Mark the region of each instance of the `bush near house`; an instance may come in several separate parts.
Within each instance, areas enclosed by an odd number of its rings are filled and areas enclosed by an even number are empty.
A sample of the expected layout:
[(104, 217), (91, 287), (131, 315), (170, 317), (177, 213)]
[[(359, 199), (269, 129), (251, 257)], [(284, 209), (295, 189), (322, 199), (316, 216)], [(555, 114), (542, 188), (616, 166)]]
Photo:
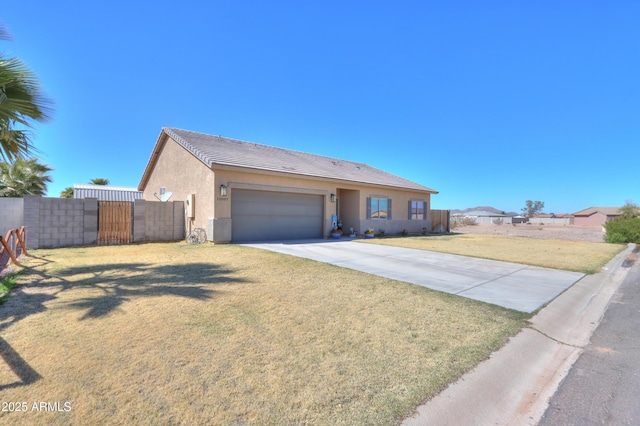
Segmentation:
[(604, 240), (609, 243), (640, 243), (640, 218), (620, 217), (603, 224), (606, 231), (606, 233)]

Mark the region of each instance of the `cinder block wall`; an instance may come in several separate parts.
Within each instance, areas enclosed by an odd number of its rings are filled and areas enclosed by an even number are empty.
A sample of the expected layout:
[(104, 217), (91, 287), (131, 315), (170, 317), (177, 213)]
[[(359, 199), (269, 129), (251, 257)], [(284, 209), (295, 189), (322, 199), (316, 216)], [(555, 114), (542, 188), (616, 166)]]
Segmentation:
[(184, 205), (182, 201), (166, 202), (158, 202), (142, 200), (136, 200), (134, 208), (134, 241), (138, 242), (147, 241), (175, 241), (185, 238), (185, 224)]
[(5, 236), (8, 231), (18, 229), (24, 225), (23, 221), (24, 209), (24, 202), (23, 198), (6, 198), (2, 197), (0, 200), (0, 235)]
[[(94, 198), (76, 199), (51, 198), (25, 195), (24, 199), (17, 199), (23, 202), (23, 212), (21, 220), (15, 219), (16, 223), (21, 222), (17, 228), (23, 225), (27, 227), (27, 247), (33, 249), (96, 244), (98, 240), (98, 200)], [(165, 203), (141, 200), (136, 200), (134, 208), (133, 241), (138, 242), (163, 241), (176, 241), (184, 238), (184, 211), (183, 202), (169, 202)]]
[(90, 244), (91, 242), (85, 241), (85, 199), (73, 199), (51, 198), (31, 196), (24, 196), (24, 224), (27, 228), (27, 248), (46, 248)]
[(186, 228), (185, 207), (183, 201), (176, 201), (172, 203), (173, 205), (173, 215), (174, 219), (173, 224), (173, 236), (172, 240), (176, 241), (177, 240), (184, 239), (186, 236)]
[(98, 235), (98, 200), (95, 198), (88, 198), (84, 200), (84, 221), (83, 234), (84, 232), (83, 244), (93, 244), (97, 243)]

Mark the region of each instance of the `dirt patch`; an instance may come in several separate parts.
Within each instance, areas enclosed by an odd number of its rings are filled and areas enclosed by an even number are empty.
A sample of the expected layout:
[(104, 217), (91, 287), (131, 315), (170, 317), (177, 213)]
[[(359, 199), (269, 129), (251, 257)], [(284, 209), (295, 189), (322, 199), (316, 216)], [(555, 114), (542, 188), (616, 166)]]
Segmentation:
[(477, 225), (459, 227), (452, 230), (455, 233), (512, 236), (546, 239), (555, 239), (575, 241), (598, 242), (603, 242), (604, 233), (602, 227), (588, 227), (584, 226), (560, 225), (519, 224), (515, 225), (507, 224), (501, 225), (487, 224)]

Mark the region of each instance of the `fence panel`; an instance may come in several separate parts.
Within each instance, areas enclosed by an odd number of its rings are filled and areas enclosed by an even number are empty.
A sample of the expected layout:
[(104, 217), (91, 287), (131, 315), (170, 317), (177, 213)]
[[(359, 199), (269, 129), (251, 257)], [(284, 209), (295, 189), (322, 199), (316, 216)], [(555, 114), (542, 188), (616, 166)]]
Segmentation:
[(115, 244), (126, 244), (132, 242), (133, 226), (133, 202), (104, 201), (98, 201), (98, 244), (104, 245)]
[(450, 210), (431, 210), (430, 214), (432, 222), (432, 229), (437, 232), (437, 230), (441, 229), (447, 232), (450, 232)]

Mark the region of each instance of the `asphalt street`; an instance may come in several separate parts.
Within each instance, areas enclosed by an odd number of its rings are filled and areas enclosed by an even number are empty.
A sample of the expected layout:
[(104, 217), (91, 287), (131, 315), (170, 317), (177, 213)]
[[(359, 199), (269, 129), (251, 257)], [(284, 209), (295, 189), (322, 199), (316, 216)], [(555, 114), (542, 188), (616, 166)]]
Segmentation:
[(553, 425), (640, 425), (640, 405), (637, 400), (640, 393), (640, 261), (634, 261), (626, 278), (618, 288), (601, 322), (584, 351), (569, 372), (550, 401), (549, 407), (538, 424), (542, 426)]
[[(636, 401), (640, 387), (640, 259), (629, 268), (627, 259), (638, 256), (631, 245), (607, 263), (600, 272), (582, 277), (557, 276), (554, 270), (529, 270), (526, 266), (436, 253), (350, 242), (299, 241), (247, 245), (325, 262), (468, 297), (468, 289), (484, 292), (483, 298), (475, 298), (513, 308), (525, 301), (538, 307), (548, 302), (509, 343), (439, 394), (416, 409), (415, 413), (403, 421), (404, 426), (515, 425), (539, 425), (640, 424)], [(524, 274), (533, 293), (527, 294), (520, 285)], [(548, 286), (555, 280), (565, 288), (559, 293), (549, 291), (560, 285)], [(510, 285), (494, 285), (506, 280)], [(566, 389), (558, 392), (561, 382)]]

